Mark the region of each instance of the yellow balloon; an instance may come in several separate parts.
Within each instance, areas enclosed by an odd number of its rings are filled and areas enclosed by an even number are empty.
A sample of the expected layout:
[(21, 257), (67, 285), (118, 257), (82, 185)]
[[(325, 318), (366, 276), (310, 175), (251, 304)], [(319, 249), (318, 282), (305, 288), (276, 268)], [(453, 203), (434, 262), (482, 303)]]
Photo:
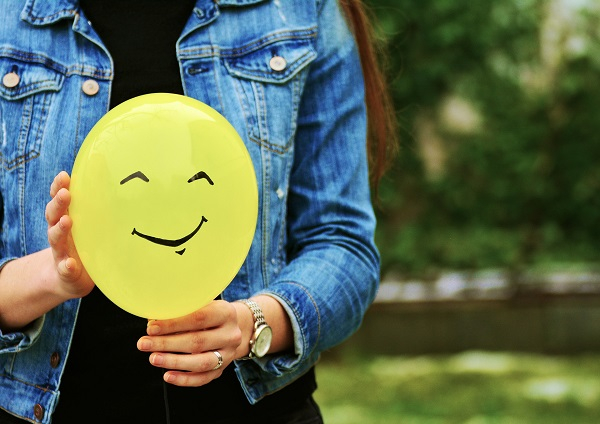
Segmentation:
[(147, 318), (166, 319), (188, 314), (207, 304), (221, 293), (236, 275), (247, 255), (255, 232), (258, 209), (258, 196), (255, 172), (249, 154), (242, 140), (228, 121), (216, 111), (203, 103), (185, 96), (158, 93), (140, 96), (125, 102), (111, 110), (95, 125), (86, 138), (75, 160), (70, 189), (73, 199), (69, 211), (73, 221), (72, 233), (76, 248), (86, 269), (101, 291), (118, 306), (132, 314)]

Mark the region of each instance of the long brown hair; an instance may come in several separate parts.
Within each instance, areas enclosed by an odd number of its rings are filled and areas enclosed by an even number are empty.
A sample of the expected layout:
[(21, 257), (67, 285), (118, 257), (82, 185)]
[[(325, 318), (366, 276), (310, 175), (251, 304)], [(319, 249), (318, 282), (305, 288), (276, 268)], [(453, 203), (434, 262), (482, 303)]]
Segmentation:
[(360, 55), (365, 84), (368, 126), (368, 151), (370, 167), (371, 182), (376, 187), (396, 154), (398, 142), (396, 117), (383, 69), (382, 57), (378, 55), (382, 48), (381, 43), (376, 40), (368, 11), (362, 0), (339, 0), (346, 17), (355, 37)]

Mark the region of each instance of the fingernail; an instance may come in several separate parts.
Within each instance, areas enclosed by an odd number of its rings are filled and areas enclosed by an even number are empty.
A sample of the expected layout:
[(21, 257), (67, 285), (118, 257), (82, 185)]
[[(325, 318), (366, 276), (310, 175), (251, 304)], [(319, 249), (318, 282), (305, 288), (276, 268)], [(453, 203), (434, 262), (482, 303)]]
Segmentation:
[(152, 342), (150, 340), (146, 339), (142, 339), (138, 341), (138, 348), (141, 350), (150, 350), (152, 346)]
[(157, 325), (151, 325), (147, 327), (147, 334), (150, 335), (158, 335), (160, 332), (160, 327)]
[(150, 362), (154, 365), (159, 365), (159, 366), (164, 364), (164, 358), (162, 355), (158, 354), (152, 354)]
[(164, 378), (165, 381), (169, 383), (171, 383), (175, 381), (175, 376), (169, 373), (165, 373)]

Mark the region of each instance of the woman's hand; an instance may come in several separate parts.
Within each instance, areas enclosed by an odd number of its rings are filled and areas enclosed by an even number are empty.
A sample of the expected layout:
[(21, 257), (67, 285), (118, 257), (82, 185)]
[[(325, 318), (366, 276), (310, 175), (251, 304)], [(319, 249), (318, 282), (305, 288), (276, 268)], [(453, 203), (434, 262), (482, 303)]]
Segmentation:
[(47, 312), (67, 300), (85, 296), (93, 289), (94, 284), (84, 268), (76, 251), (71, 234), (72, 221), (68, 214), (71, 197), (69, 191), (70, 178), (66, 172), (61, 172), (53, 181), (50, 191), (52, 199), (46, 206), (46, 219), (48, 223), (48, 238), (50, 247), (7, 262), (0, 273), (0, 330), (5, 331), (18, 331)]
[[(183, 317), (167, 320), (152, 320), (148, 322), (147, 336), (140, 338), (137, 344), (138, 349), (145, 352), (152, 352), (149, 359), (152, 365), (169, 370), (164, 375), (164, 381), (179, 386), (202, 386), (221, 376), (222, 372), (234, 360), (248, 353), (248, 339), (242, 335), (251, 331), (248, 327), (253, 325), (252, 318), (245, 305), (218, 300), (212, 302), (203, 308)], [(222, 365), (216, 369), (219, 361), (216, 351), (222, 356)]]
[(79, 257), (74, 244), (71, 232), (73, 222), (68, 214), (68, 210), (71, 200), (71, 196), (68, 190), (70, 183), (70, 176), (64, 171), (56, 176), (50, 188), (51, 201), (46, 205), (46, 219), (48, 223), (48, 239), (53, 255), (58, 285), (57, 290), (67, 298), (74, 298), (86, 296), (93, 289), (94, 284), (84, 267)]

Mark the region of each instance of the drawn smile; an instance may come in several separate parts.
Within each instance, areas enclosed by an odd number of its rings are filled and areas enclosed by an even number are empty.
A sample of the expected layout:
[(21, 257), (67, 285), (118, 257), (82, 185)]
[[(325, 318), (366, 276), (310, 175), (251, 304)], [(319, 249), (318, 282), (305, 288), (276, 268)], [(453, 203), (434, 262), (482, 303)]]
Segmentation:
[[(183, 244), (188, 241), (197, 234), (200, 229), (205, 222), (208, 222), (206, 218), (203, 215), (199, 224), (192, 232), (185, 236), (181, 238), (177, 239), (165, 239), (145, 234), (138, 231), (134, 228), (131, 234), (136, 235), (153, 243), (165, 246), (172, 247), (177, 247)], [(175, 252), (181, 255), (185, 252), (185, 248)]]

